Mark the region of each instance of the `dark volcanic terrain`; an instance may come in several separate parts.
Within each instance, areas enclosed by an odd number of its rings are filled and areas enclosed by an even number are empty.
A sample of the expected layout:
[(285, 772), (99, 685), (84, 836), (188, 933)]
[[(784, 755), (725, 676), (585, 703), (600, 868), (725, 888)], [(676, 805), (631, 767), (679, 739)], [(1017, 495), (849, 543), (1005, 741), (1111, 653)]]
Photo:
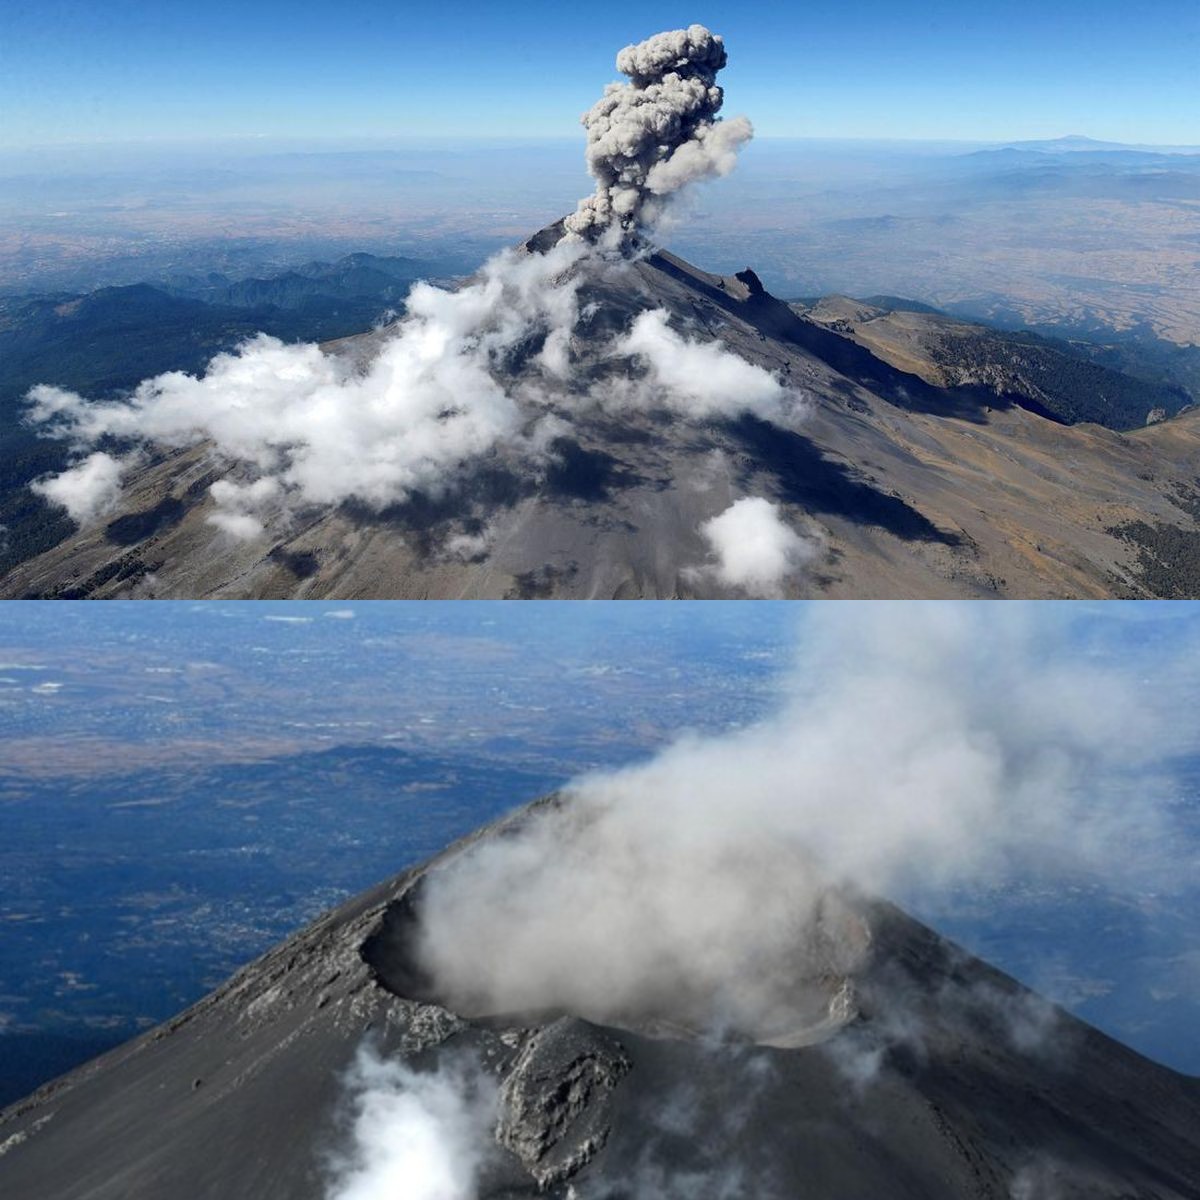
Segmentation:
[[(878, 324), (790, 306), (766, 293), (751, 270), (720, 278), (663, 251), (589, 275), (579, 294), (590, 320), (575, 329), (571, 350), (590, 385), (603, 370), (599, 347), (646, 309), (663, 308), (676, 330), (721, 344), (782, 380), (809, 403), (793, 418), (683, 418), (664, 411), (611, 412), (578, 404), (567, 386), (552, 409), (570, 428), (555, 442), (552, 466), (534, 473), (500, 449), (470, 466), (455, 490), (439, 498), (420, 494), (379, 513), (354, 504), (306, 509), (242, 542), (211, 525), (210, 484), (223, 477), (246, 480), (206, 444), (163, 453), (125, 482), (120, 510), (11, 571), (0, 587), (10, 597), (437, 598), (468, 597), (693, 597), (743, 594), (704, 570), (710, 552), (699, 527), (743, 496), (761, 496), (778, 505), (785, 521), (819, 548), (813, 560), (783, 583), (783, 595), (818, 597), (1176, 597), (1200, 593), (1200, 409), (1144, 425), (1153, 408), (1182, 409), (1185, 394), (1040, 350), (1024, 368), (976, 341), (957, 349), (953, 369), (932, 360), (928, 337), (916, 355), (894, 313), (886, 345), (866, 332)], [(332, 342), (327, 351), (369, 362), (385, 331)], [(531, 251), (553, 243), (553, 227), (526, 244)], [(1092, 395), (1112, 383), (1114, 396)]]
[(387, 1057), (426, 1072), (469, 1053), (499, 1085), (495, 1142), (480, 1171), (479, 1196), (639, 1196), (687, 1180), (692, 1194), (1002, 1200), (1038, 1196), (1182, 1200), (1200, 1195), (1200, 1082), (1153, 1064), (1046, 1002), (884, 902), (844, 896), (836, 937), (850, 932), (870, 950), (848, 976), (828, 971), (795, 1014), (796, 1036), (715, 1041), (630, 1015), (618, 1024), (600, 1025), (560, 1011), (465, 1018), (438, 1004), (414, 959), (413, 938), (426, 873), (482, 837), (502, 836), (526, 818), (520, 812), (334, 911), (253, 964), (183, 1015), (44, 1088), (0, 1115), (0, 1191), (10, 1200), (128, 1200), (132, 1198), (296, 1200), (325, 1196), (328, 1156), (343, 1140), (343, 1074), (368, 1033)]

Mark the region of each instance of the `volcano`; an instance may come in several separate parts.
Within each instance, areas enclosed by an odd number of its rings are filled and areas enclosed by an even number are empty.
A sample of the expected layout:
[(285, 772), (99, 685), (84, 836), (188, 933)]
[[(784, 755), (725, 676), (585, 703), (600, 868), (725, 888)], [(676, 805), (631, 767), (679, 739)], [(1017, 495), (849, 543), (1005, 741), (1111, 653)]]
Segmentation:
[(692, 1026), (684, 997), (605, 1020), (568, 1010), (454, 1012), (440, 997), (416, 951), (425, 889), (438, 871), (489, 839), (513, 837), (541, 811), (567, 802), (550, 796), (343, 905), (257, 961), (177, 1018), (48, 1085), (0, 1115), (0, 1191), (9, 1200), (301, 1199), (329, 1196), (329, 1164), (346, 1135), (344, 1078), (365, 1039), (382, 1058), (425, 1076), (468, 1054), (498, 1089), (472, 1193), (481, 1197), (699, 1195), (844, 1197), (885, 1196), (899, 1200), (1138, 1197), (1183, 1200), (1200, 1194), (1200, 1081), (1156, 1065), (1050, 1004), (884, 901), (830, 891), (803, 937), (803, 976), (763, 1025), (715, 1033)]
[[(1200, 589), (1200, 409), (1123, 433), (1091, 423), (1065, 424), (1033, 400), (976, 382), (936, 383), (836, 331), (824, 315), (770, 296), (751, 269), (726, 277), (700, 270), (667, 251), (646, 247), (630, 260), (587, 273), (577, 293), (585, 319), (571, 331), (572, 378), (556, 382), (544, 407), (557, 420), (556, 434), (536, 471), (501, 443), (464, 465), (444, 489), (417, 488), (396, 504), (302, 503), (249, 538), (232, 538), (214, 519), (213, 483), (250, 484), (255, 473), (208, 442), (150, 451), (124, 481), (118, 509), (9, 573), (0, 588), (10, 598), (678, 598), (756, 595), (755, 586), (717, 573), (702, 527), (746, 496), (767, 501), (811, 551), (765, 593), (790, 597), (1183, 597)], [(580, 393), (622, 384), (604, 350), (651, 310), (696, 344), (723, 349), (768, 374), (801, 400), (794, 412), (767, 417), (753, 410), (693, 416), (654, 406), (619, 411), (580, 403)], [(366, 370), (393, 333), (392, 327), (326, 345), (325, 353)], [(535, 341), (510, 353), (498, 370), (504, 388), (517, 395), (541, 347)], [(543, 254), (562, 237), (561, 222), (524, 243), (524, 254)]]

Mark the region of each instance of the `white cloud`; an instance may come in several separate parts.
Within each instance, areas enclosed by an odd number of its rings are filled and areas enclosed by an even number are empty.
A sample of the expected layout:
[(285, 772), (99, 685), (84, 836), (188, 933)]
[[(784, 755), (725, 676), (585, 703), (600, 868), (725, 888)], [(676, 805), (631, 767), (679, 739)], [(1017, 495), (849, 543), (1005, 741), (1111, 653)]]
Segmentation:
[(265, 527), (263, 518), (271, 502), (279, 496), (280, 488), (278, 480), (270, 475), (245, 485), (228, 480), (218, 480), (211, 485), (210, 493), (218, 509), (207, 517), (208, 522), (241, 540), (250, 540), (262, 534)]
[[(696, 422), (752, 412), (766, 419), (796, 419), (802, 401), (767, 371), (729, 351), (719, 340), (696, 341), (672, 329), (662, 308), (640, 313), (627, 333), (596, 344), (575, 341), (579, 286), (588, 271), (614, 269), (585, 244), (559, 245), (546, 254), (501, 253), (485, 264), (478, 279), (455, 292), (417, 283), (408, 297), (408, 316), (380, 344), (376, 355), (365, 367), (325, 354), (315, 344), (288, 345), (260, 333), (232, 353), (218, 354), (198, 378), (174, 371), (145, 381), (126, 399), (92, 402), (75, 393), (47, 385), (32, 388), (30, 421), (84, 452), (105, 438), (171, 447), (210, 444), (240, 475), (212, 483), (209, 523), (238, 539), (253, 539), (284, 522), (299, 505), (335, 505), (352, 499), (378, 510), (420, 491), (437, 496), (453, 490), (478, 461), (499, 448), (534, 475), (554, 456), (554, 442), (572, 429), (550, 406), (568, 395), (575, 411), (592, 404), (615, 412), (664, 408)], [(124, 464), (97, 451), (63, 473), (34, 486), (81, 521), (116, 503)], [(627, 370), (597, 386), (563, 393), (579, 370), (577, 355), (626, 361)], [(463, 535), (446, 548), (451, 557), (470, 556), (483, 547)]]
[[(31, 421), (85, 449), (105, 436), (175, 447), (211, 442), (226, 459), (247, 465), (260, 477), (246, 486), (220, 480), (212, 489), (218, 526), (241, 537), (260, 532), (263, 513), (288, 501), (331, 505), (353, 498), (377, 508), (405, 499), (413, 490), (445, 491), (463, 466), (504, 442), (525, 449), (534, 458), (546, 452), (539, 410), (522, 410), (522, 388), (538, 399), (536, 373), (526, 373), (523, 384), (511, 393), (497, 381), (496, 370), (523, 340), (540, 332), (547, 336), (546, 366), (550, 375), (564, 367), (563, 338), (575, 322), (577, 278), (570, 271), (589, 249), (561, 246), (544, 255), (503, 252), (485, 264), (477, 280), (452, 293), (421, 282), (410, 291), (407, 316), (364, 370), (308, 344), (288, 345), (261, 333), (233, 352), (216, 356), (199, 378), (174, 371), (143, 382), (128, 399), (92, 402), (63, 389), (40, 384), (31, 391)], [(63, 474), (36, 486), (82, 520), (116, 499), (121, 465), (108, 455), (94, 454)]]
[(65, 508), (72, 519), (81, 525), (113, 510), (120, 495), (120, 484), (125, 465), (122, 461), (106, 453), (97, 451), (58, 475), (36, 481), (30, 487), (49, 502)]
[(451, 536), (446, 542), (443, 551), (446, 558), (465, 562), (469, 562), (486, 554), (493, 540), (493, 535), (490, 529), (486, 528), (476, 533), (462, 533)]
[(264, 531), (264, 526), (258, 518), (247, 513), (216, 510), (207, 518), (208, 522), (239, 540), (251, 540), (261, 535)]
[(717, 559), (711, 570), (721, 583), (758, 595), (778, 595), (783, 581), (815, 555), (816, 548), (813, 542), (797, 533), (784, 521), (780, 507), (761, 497), (743, 497), (717, 516), (703, 523), (699, 529)]
[(355, 619), (356, 615), (354, 609), (337, 609), (324, 612), (323, 616), (328, 619), (345, 620), (350, 620)]
[(748, 411), (768, 419), (777, 419), (796, 404), (796, 398), (768, 372), (732, 353), (718, 341), (693, 341), (672, 330), (665, 310), (655, 309), (640, 313), (628, 334), (617, 339), (613, 348), (615, 354), (634, 357), (644, 366), (645, 376), (616, 384), (609, 403), (619, 407), (645, 407), (660, 405), (694, 418), (731, 417)]

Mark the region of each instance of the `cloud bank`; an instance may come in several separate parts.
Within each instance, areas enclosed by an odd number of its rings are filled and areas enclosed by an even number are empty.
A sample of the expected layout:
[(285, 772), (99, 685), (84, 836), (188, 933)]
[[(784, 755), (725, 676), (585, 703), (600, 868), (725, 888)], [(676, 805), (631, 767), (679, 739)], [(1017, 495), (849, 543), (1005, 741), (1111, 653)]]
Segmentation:
[[(126, 399), (93, 402), (72, 391), (40, 384), (31, 391), (29, 421), (48, 435), (66, 439), (85, 457), (64, 472), (32, 485), (46, 500), (63, 506), (80, 525), (109, 512), (119, 501), (121, 477), (150, 446), (179, 448), (205, 445), (243, 476), (213, 482), (210, 522), (236, 539), (256, 538), (299, 506), (358, 502), (378, 511), (420, 492), (437, 497), (453, 491), (487, 456), (502, 452), (534, 478), (554, 459), (556, 441), (570, 426), (562, 414), (601, 407), (611, 412), (664, 410), (697, 422), (749, 412), (774, 420), (797, 419), (803, 411), (800, 399), (767, 371), (736, 356), (718, 341), (698, 342), (671, 328), (664, 309), (642, 312), (625, 333), (585, 347), (584, 353), (601, 362), (622, 361), (625, 369), (599, 383), (571, 388), (578, 370), (573, 339), (580, 318), (578, 289), (595, 264), (590, 246), (561, 244), (545, 254), (501, 253), (486, 264), (477, 280), (452, 293), (421, 282), (410, 293), (408, 315), (383, 341), (366, 367), (329, 355), (313, 344), (288, 345), (263, 334), (214, 359), (199, 378), (173, 371), (145, 381)], [(122, 457), (92, 448), (109, 438), (134, 447)]]

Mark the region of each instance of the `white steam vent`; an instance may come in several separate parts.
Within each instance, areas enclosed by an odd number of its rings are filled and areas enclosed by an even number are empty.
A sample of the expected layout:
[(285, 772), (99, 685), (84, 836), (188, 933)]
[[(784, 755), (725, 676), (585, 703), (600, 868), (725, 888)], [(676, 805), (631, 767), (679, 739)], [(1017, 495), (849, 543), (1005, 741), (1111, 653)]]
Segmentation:
[(1113, 887), (1170, 844), (1170, 786), (1150, 769), (1184, 731), (1156, 707), (1125, 662), (1084, 654), (1052, 619), (1031, 624), (1026, 610), (915, 605), (816, 607), (804, 616), (805, 652), (776, 713), (710, 738), (685, 735), (645, 763), (577, 780), (565, 798), (529, 809), (428, 870), (392, 910), (364, 953), (385, 985), (402, 995), (435, 1000), (466, 1017), (563, 1013), (660, 1034), (723, 1033), (781, 1046), (817, 1040), (855, 1015), (854, 981), (882, 967), (860, 912), (874, 913), (873, 896), (908, 897), (926, 889), (1064, 874), (1100, 875)]
[(855, 1016), (853, 974), (864, 965), (870, 940), (867, 924), (848, 901), (818, 879), (796, 847), (757, 848), (752, 861), (743, 848), (711, 846), (686, 858), (662, 857), (625, 813), (597, 809), (595, 797), (582, 793), (531, 811), (504, 835), (489, 837), (424, 877), (397, 902), (364, 953), (384, 984), (404, 996), (432, 1000), (467, 1018), (565, 1013), (658, 1036), (685, 1037), (716, 1033), (777, 1046), (801, 1046), (822, 1040)]

